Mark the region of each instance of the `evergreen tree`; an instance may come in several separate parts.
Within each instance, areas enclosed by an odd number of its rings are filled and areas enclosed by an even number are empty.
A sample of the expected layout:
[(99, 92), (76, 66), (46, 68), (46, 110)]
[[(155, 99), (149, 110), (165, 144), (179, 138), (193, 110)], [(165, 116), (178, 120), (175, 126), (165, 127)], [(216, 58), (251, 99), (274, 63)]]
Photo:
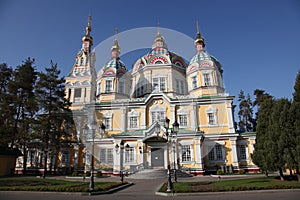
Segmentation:
[(12, 139), (12, 145), (16, 145), (20, 148), (23, 147), (23, 153), (24, 157), (23, 162), (23, 174), (26, 174), (27, 152), (26, 153), (27, 144), (31, 138), (31, 126), (34, 122), (37, 109), (35, 97), (34, 93), (34, 89), (37, 77), (37, 73), (33, 65), (34, 61), (29, 58), (21, 65), (17, 66), (13, 73), (13, 79), (9, 82), (8, 87), (9, 94), (12, 99), (10, 108), (13, 113), (14, 118), (13, 123), (13, 134), (11, 135)]
[(58, 141), (63, 131), (61, 127), (64, 118), (68, 118), (69, 110), (68, 108), (70, 104), (68, 100), (65, 98), (64, 85), (65, 82), (64, 77), (60, 77), (60, 71), (57, 66), (58, 65), (51, 62), (51, 67), (45, 69), (46, 73), (39, 73), (39, 79), (37, 83), (36, 90), (39, 108), (39, 114), (38, 118), (39, 130), (41, 134), (41, 138), (43, 142), (45, 152), (44, 159), (44, 178), (47, 172), (47, 150), (49, 150), (49, 145), (55, 145), (59, 143)]
[(253, 116), (252, 102), (249, 94), (247, 94), (246, 98), (243, 90), (241, 90), (238, 97), (239, 105), (239, 110), (238, 114), (239, 120), (238, 126), (240, 131), (243, 132), (248, 131), (246, 132), (253, 131), (253, 119), (252, 114)]
[(273, 97), (267, 93), (265, 93), (265, 91), (260, 89), (256, 89), (253, 94), (255, 95), (255, 100), (253, 102), (253, 109), (255, 109), (256, 107), (257, 113), (256, 111), (255, 116), (252, 120), (253, 127), (253, 131), (256, 131), (257, 122), (258, 118), (258, 115), (260, 107), (264, 100), (268, 99), (272, 99)]
[(267, 175), (268, 174), (268, 170), (274, 170), (274, 166), (272, 164), (272, 159), (270, 156), (269, 151), (271, 148), (272, 144), (270, 141), (270, 134), (268, 134), (269, 128), (271, 124), (270, 116), (272, 112), (274, 99), (268, 98), (266, 99), (260, 103), (259, 113), (257, 121), (256, 138), (256, 144), (254, 145), (255, 149), (252, 156), (253, 156), (253, 162), (261, 168), (266, 174)]
[(0, 65), (0, 136), (1, 138), (0, 143), (0, 147), (4, 148), (8, 148), (8, 145), (12, 143), (12, 139), (11, 135), (13, 134), (12, 126), (13, 120), (13, 115), (11, 107), (11, 103), (12, 99), (11, 96), (8, 91), (8, 85), (12, 78), (13, 71), (11, 67), (9, 67), (4, 63)]
[(292, 137), (295, 142), (295, 147), (294, 145), (293, 153), (295, 161), (296, 169), (296, 170), (299, 175), (300, 159), (300, 69), (296, 77), (294, 88), (293, 98), (291, 110), (291, 113), (293, 121), (293, 133)]
[(268, 143), (271, 144), (268, 153), (270, 157), (270, 161), (273, 165), (275, 169), (278, 169), (281, 180), (284, 180), (283, 173), (284, 168), (287, 163), (286, 159), (288, 154), (286, 156), (285, 153), (290, 153), (286, 151), (290, 148), (290, 142), (288, 136), (290, 129), (290, 124), (288, 124), (290, 104), (289, 100), (287, 99), (282, 98), (274, 101), (274, 105), (270, 116), (271, 122), (267, 133), (269, 137), (268, 138)]

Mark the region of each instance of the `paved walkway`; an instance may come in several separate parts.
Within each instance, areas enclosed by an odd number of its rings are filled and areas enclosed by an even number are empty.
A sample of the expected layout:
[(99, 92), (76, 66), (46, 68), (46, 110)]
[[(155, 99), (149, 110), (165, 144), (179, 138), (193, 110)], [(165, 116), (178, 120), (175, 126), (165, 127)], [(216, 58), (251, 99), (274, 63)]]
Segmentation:
[[(49, 192), (0, 192), (0, 199), (12, 200), (64, 200), (67, 198), (71, 198), (72, 200), (93, 199), (98, 199), (121, 200), (119, 199), (128, 200), (136, 199), (151, 200), (163, 200), (167, 198), (195, 200), (200, 198), (204, 200), (216, 200), (214, 199), (223, 200), (239, 200), (243, 195), (243, 199), (251, 199), (278, 200), (287, 199), (291, 200), (298, 199), (300, 194), (300, 190), (290, 191), (254, 191), (238, 193), (217, 193), (201, 194), (201, 198), (198, 194), (189, 194), (192, 196), (176, 196), (168, 197), (155, 195), (155, 192), (157, 192), (162, 184), (167, 181), (166, 173), (158, 170), (145, 170), (141, 172), (124, 178), (124, 180), (135, 184), (131, 186), (112, 194), (107, 194), (99, 196), (82, 196), (77, 194), (71, 193), (67, 195), (66, 194)], [(178, 178), (178, 181), (213, 181), (218, 180), (218, 176), (193, 176), (195, 177), (182, 178)], [(247, 177), (260, 177), (264, 175), (235, 175), (233, 176), (220, 176), (223, 180), (244, 178)], [(90, 182), (89, 178), (84, 179), (71, 177), (59, 176), (57, 177), (52, 177), (50, 178), (78, 181), (83, 181)], [(95, 178), (96, 182), (106, 181), (119, 182), (121, 177), (108, 177), (106, 178)]]

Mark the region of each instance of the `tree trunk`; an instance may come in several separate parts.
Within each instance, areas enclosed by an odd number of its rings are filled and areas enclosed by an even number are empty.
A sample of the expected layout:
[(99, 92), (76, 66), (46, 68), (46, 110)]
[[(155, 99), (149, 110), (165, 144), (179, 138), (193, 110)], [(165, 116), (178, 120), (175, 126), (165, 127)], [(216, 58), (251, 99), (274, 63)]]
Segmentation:
[(265, 170), (265, 177), (268, 177), (268, 170)]
[(281, 181), (284, 181), (283, 171), (281, 167), (277, 170), (279, 170), (279, 173)]
[(25, 143), (23, 146), (23, 175), (26, 175), (27, 173), (26, 166), (27, 168), (26, 164), (27, 166), (27, 153)]
[(293, 172), (291, 168), (289, 168), (291, 178), (292, 176), (293, 178)]
[(47, 151), (44, 151), (45, 155), (44, 156), (44, 169), (43, 178), (47, 177), (46, 176), (47, 170)]

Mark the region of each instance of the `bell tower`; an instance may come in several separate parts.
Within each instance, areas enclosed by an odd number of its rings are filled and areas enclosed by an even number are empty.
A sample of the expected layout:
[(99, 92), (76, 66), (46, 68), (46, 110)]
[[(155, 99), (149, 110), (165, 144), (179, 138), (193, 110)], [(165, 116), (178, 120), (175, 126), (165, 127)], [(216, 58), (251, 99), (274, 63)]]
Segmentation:
[(119, 56), (120, 56), (120, 48), (118, 38), (118, 30), (116, 27), (115, 39), (113, 44), (111, 48), (111, 59), (102, 67), (98, 73), (96, 83), (97, 81), (97, 92), (96, 96), (98, 101), (111, 101), (119, 99), (129, 98), (130, 89), (130, 84), (131, 76), (127, 69), (125, 65), (121, 60)]
[(88, 103), (95, 100), (95, 94), (96, 88), (95, 84), (96, 80), (96, 74), (94, 66), (95, 60), (95, 53), (91, 50), (93, 43), (93, 39), (91, 35), (91, 15), (88, 18), (88, 23), (85, 29), (85, 34), (82, 38), (82, 46), (77, 55), (75, 59), (75, 62), (71, 71), (66, 78), (66, 84), (65, 88), (66, 96), (70, 101), (72, 105), (71, 109), (81, 109), (84, 103)]
[(223, 72), (222, 67), (218, 60), (212, 56), (204, 49), (205, 45), (205, 41), (200, 32), (198, 24), (198, 20), (196, 23), (197, 33), (196, 40), (195, 38), (196, 55), (191, 59), (186, 71), (188, 87), (188, 91), (191, 95), (196, 97), (207, 96), (217, 96), (224, 93), (223, 76)]

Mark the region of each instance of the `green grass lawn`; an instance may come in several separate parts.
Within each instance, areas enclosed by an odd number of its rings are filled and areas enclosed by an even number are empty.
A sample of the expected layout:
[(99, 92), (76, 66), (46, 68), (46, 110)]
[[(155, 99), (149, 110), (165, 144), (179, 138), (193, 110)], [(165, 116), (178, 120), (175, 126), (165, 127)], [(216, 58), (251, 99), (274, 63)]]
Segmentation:
[[(176, 193), (181, 193), (202, 192), (210, 192), (233, 191), (237, 191), (254, 190), (277, 189), (289, 189), (300, 188), (300, 182), (294, 180), (292, 181), (281, 181), (274, 177), (263, 177), (259, 178), (252, 178), (244, 179), (230, 180), (226, 180), (206, 182), (179, 182), (173, 183), (173, 191)], [(160, 190), (160, 192), (165, 192), (168, 185), (164, 184)]]
[[(34, 178), (26, 178), (21, 177), (17, 178), (0, 178), (0, 191), (41, 191), (64, 192), (89, 192), (89, 182), (75, 181), (70, 181), (50, 179)], [(95, 182), (95, 192), (106, 191), (115, 187), (125, 184), (126, 183), (116, 182)]]

